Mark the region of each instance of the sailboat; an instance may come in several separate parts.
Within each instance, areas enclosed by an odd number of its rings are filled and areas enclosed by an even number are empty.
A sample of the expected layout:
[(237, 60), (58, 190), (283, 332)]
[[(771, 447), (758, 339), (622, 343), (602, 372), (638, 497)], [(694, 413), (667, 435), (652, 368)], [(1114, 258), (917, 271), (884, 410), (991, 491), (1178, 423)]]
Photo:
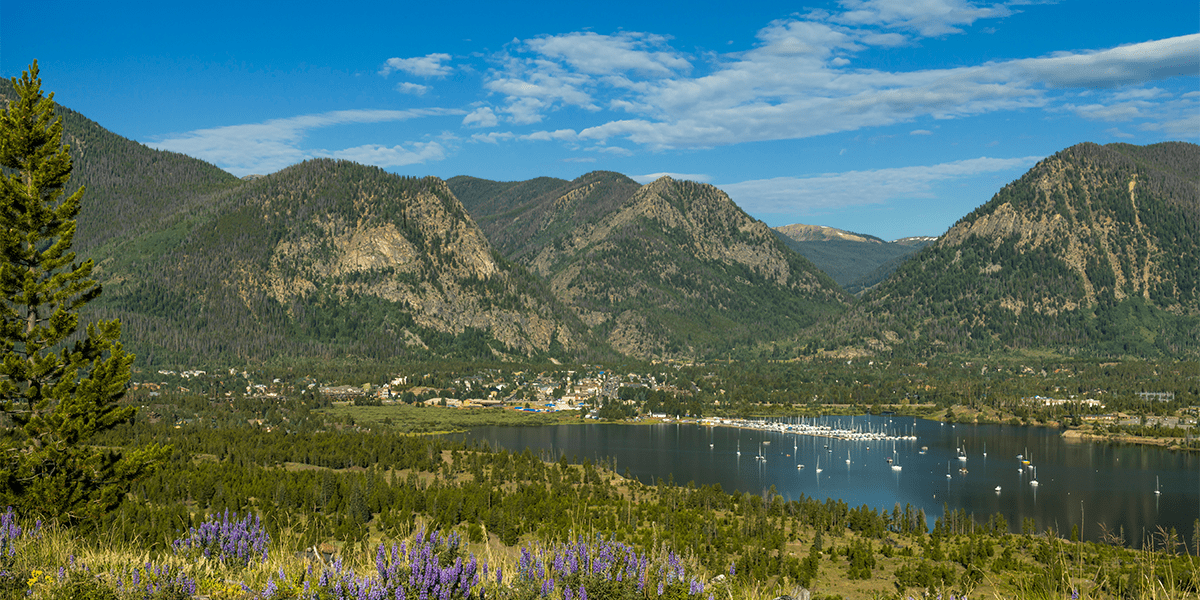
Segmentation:
[(994, 489), (994, 490), (998, 495), (1001, 491), (1001, 486), (997, 485)]
[(984, 446), (984, 450), (982, 456), (986, 458), (987, 457), (986, 442), (985, 442)]
[(851, 461), (850, 452), (848, 449), (847, 454), (846, 464), (851, 464)]
[(822, 472), (822, 469), (819, 464), (819, 457), (818, 455), (815, 471), (818, 474)]
[(950, 466), (951, 464), (948, 460), (947, 466), (946, 479), (952, 479), (951, 468)]
[(1030, 482), (1031, 486), (1035, 487), (1039, 486), (1039, 483), (1036, 478), (1036, 467), (1033, 467), (1033, 478)]
[(967, 456), (960, 443), (958, 449), (958, 460), (966, 462), (965, 461), (967, 460)]
[[(891, 467), (892, 471), (898, 471), (902, 470), (902, 466), (898, 464), (898, 459), (899, 458), (895, 459)], [(894, 457), (896, 453), (895, 449), (893, 452)]]
[(739, 438), (737, 445), (737, 449), (736, 453), (739, 457), (741, 455), (740, 448), (740, 440)]
[(1156, 476), (1156, 487), (1155, 494), (1156, 496), (1161, 495), (1161, 493), (1159, 481), (1159, 476)]

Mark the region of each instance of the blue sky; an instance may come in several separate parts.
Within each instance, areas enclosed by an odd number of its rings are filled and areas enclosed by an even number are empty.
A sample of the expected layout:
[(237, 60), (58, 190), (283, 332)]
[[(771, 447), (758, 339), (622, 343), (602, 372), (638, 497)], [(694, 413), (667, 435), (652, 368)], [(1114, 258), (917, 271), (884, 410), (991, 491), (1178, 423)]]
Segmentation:
[(724, 188), (746, 212), (774, 226), (797, 222), (832, 226), (891, 239), (913, 235), (937, 235), (1047, 155), (1079, 142), (1147, 144), (1167, 140), (1200, 141), (1200, 7), (1195, 0), (1137, 3), (1091, 0), (976, 2), (965, 0), (848, 0), (794, 4), (779, 2), (546, 2), (236, 3), (217, 1), (180, 6), (159, 2), (55, 2), (53, 14), (37, 3), (6, 2), (0, 12), (0, 74), (11, 78), (38, 59), (44, 85), (60, 101), (122, 136), (210, 161), (236, 175), (270, 173), (308, 158), (330, 156), (376, 165), (400, 174), (519, 180), (545, 175), (570, 179), (594, 170), (618, 171), (645, 182), (663, 173)]

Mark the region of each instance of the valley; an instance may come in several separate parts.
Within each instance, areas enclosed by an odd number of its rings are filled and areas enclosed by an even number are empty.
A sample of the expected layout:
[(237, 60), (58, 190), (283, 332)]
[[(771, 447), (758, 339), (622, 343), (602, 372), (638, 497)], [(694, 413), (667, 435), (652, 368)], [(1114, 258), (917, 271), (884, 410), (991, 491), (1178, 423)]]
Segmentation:
[[(6, 347), (0, 499), (11, 504), (0, 528), (0, 594), (42, 599), (209, 600), (449, 597), (472, 598), (901, 598), (916, 595), (1123, 598), (1195, 597), (1200, 590), (1200, 479), (1195, 478), (1200, 435), (1200, 173), (1200, 146), (1189, 143), (1074, 145), (1047, 157), (940, 235), (895, 240), (816, 225), (766, 226), (717, 186), (663, 173), (644, 183), (612, 170), (507, 182), (471, 177), (405, 176), (337, 157), (309, 158), (265, 175), (239, 178), (202, 160), (137, 144), (66, 108), (45, 104), (64, 124), (32, 137), (53, 142), (53, 161), (6, 162), (6, 312)], [(13, 111), (29, 104), (4, 80), (0, 96)], [(21, 175), (34, 168), (74, 174), (61, 201), (62, 177)], [(31, 208), (32, 199), (60, 201), (52, 211)]]

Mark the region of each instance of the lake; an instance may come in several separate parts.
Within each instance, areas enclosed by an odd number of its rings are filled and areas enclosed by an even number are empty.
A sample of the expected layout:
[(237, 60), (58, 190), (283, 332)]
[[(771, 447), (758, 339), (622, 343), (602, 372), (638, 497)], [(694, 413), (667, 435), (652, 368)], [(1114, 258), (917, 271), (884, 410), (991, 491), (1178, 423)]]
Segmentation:
[(1052, 527), (1065, 536), (1080, 522), (1085, 539), (1099, 540), (1104, 526), (1113, 534), (1123, 530), (1128, 544), (1136, 548), (1159, 528), (1174, 528), (1190, 544), (1194, 523), (1200, 516), (1200, 456), (1148, 446), (1093, 444), (1062, 439), (1057, 429), (1003, 425), (955, 425), (918, 419), (858, 416), (806, 419), (803, 423), (886, 432), (898, 437), (916, 436), (916, 440), (856, 441), (741, 428), (674, 423), (643, 425), (588, 423), (539, 427), (481, 427), (453, 437), (466, 441), (485, 441), (493, 448), (519, 452), (527, 448), (553, 457), (615, 459), (618, 473), (627, 473), (647, 484), (672, 478), (676, 484), (721, 485), (724, 490), (762, 494), (772, 486), (786, 499), (808, 497), (842, 499), (850, 505), (890, 510), (897, 503), (924, 509), (930, 522), (943, 514), (943, 505), (971, 513), (981, 522), (994, 513), (1003, 514), (1013, 532), (1020, 532), (1024, 519), (1032, 519), (1039, 531)]

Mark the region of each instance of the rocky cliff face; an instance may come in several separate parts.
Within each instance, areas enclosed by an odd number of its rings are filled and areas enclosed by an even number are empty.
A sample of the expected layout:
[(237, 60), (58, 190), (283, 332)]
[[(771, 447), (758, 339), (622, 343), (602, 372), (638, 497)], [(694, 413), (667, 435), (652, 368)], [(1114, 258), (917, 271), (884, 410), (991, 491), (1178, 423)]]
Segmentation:
[[(1195, 312), (1197, 299), (1196, 280), (1180, 270), (1197, 263), (1196, 228), (1197, 187), (1147, 164), (1140, 167), (1135, 160), (1116, 149), (1089, 145), (1076, 146), (1043, 160), (1031, 173), (997, 195), (997, 199), (951, 228), (939, 243), (948, 247), (962, 246), (972, 238), (986, 240), (996, 248), (1008, 242), (1017, 253), (1046, 249), (1078, 279), (1079, 292), (1074, 298), (1039, 298), (1028, 309), (1053, 312), (1072, 305), (1093, 306), (1101, 301), (1121, 301), (1135, 295), (1153, 305), (1176, 312)], [(979, 267), (986, 274), (998, 274), (1003, 267), (996, 262)], [(1009, 298), (1011, 309), (1017, 312), (1026, 307), (1019, 299)], [(1197, 155), (1196, 147), (1183, 147), (1177, 151)], [(1164, 194), (1164, 184), (1178, 192)]]
[[(207, 335), (219, 339), (226, 336), (247, 355), (267, 352), (334, 353), (356, 347), (360, 353), (431, 351), (434, 355), (465, 353), (473, 358), (577, 352), (584, 343), (582, 325), (550, 295), (536, 278), (497, 254), (442, 180), (397, 177), (379, 169), (342, 161), (316, 159), (244, 184), (213, 199), (212, 213), (179, 224), (181, 237), (160, 254), (143, 261), (157, 268), (130, 275), (113, 263), (106, 273), (111, 290), (110, 304), (136, 324), (150, 319), (167, 320), (170, 316), (140, 307), (142, 297), (163, 295), (174, 297), (209, 326)], [(263, 329), (270, 334), (228, 331), (230, 322)], [(270, 339), (275, 348), (262, 347)]]
[(517, 215), (506, 212), (507, 220), (488, 214), (476, 214), (478, 220), (492, 224), (498, 233), (523, 226), (531, 231), (506, 247), (513, 257), (545, 280), (556, 297), (618, 352), (645, 358), (697, 356), (738, 345), (787, 336), (820, 315), (841, 311), (845, 298), (836, 285), (803, 258), (785, 247), (768, 227), (745, 214), (723, 192), (711, 186), (665, 178), (640, 187), (619, 174), (592, 173), (555, 190)]
[[(568, 351), (577, 348), (576, 334), (567, 323), (559, 323), (550, 300), (495, 252), (442, 180), (427, 178), (389, 198), (386, 190), (375, 191), (363, 186), (362, 166), (335, 163), (310, 166), (358, 187), (353, 193), (351, 213), (309, 214), (307, 222), (290, 222), (291, 234), (283, 236), (270, 252), (266, 270), (239, 281), (239, 286), (263, 286), (277, 302), (286, 305), (320, 291), (342, 298), (372, 297), (406, 308), (417, 327), (458, 336), (469, 329), (486, 332), (507, 349), (525, 355), (549, 351), (554, 344)], [(263, 195), (252, 200), (268, 211), (272, 200)], [(421, 335), (407, 329), (402, 335), (418, 344)]]
[[(1047, 158), (954, 226), (934, 244), (915, 256), (868, 297), (868, 302), (850, 319), (860, 331), (869, 331), (866, 321), (890, 324), (883, 331), (939, 347), (964, 349), (997, 346), (1091, 347), (1107, 352), (1180, 352), (1194, 346), (1200, 302), (1200, 187), (1196, 180), (1200, 173), (1170, 167), (1182, 164), (1200, 165), (1200, 146), (1176, 143), (1145, 147), (1080, 144)], [(868, 337), (883, 339), (881, 330)]]
[(801, 242), (842, 240), (847, 241), (878, 244), (885, 243), (881, 239), (874, 236), (864, 235), (824, 226), (800, 224), (791, 224), (774, 228), (779, 233), (793, 240)]

